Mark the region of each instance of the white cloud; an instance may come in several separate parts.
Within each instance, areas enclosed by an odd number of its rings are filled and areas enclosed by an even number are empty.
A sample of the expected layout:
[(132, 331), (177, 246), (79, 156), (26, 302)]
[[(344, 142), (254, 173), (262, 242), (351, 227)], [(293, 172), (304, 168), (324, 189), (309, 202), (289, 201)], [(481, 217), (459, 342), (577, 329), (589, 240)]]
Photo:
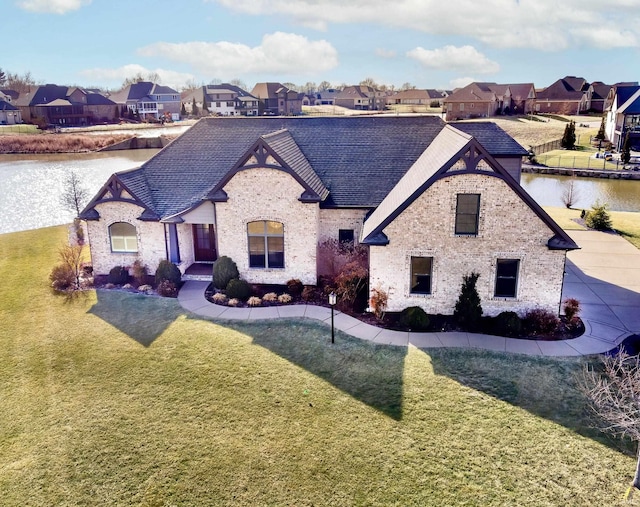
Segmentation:
[(194, 75), (187, 73), (181, 73), (169, 70), (159, 68), (155, 69), (149, 69), (138, 64), (129, 64), (121, 67), (112, 69), (104, 68), (100, 68), (88, 69), (80, 72), (80, 74), (89, 80), (98, 84), (107, 83), (122, 83), (125, 79), (134, 77), (140, 74), (146, 76), (152, 73), (156, 73), (160, 78), (160, 83), (178, 89), (182, 87), (187, 81), (191, 81), (195, 79)]
[[(640, 45), (639, 38), (627, 35), (637, 32), (639, 0), (564, 0), (560, 3), (556, 0), (454, 0), (446, 2), (439, 0), (395, 0), (392, 4), (387, 0), (276, 0), (209, 0), (235, 11), (257, 16), (286, 16), (305, 26), (325, 30), (328, 24), (343, 23), (373, 23), (438, 35), (461, 36), (475, 39), (494, 47), (507, 48), (531, 48), (548, 51), (557, 51), (578, 45), (607, 49), (613, 47), (636, 47)], [(590, 37), (586, 35), (591, 31), (597, 32), (603, 26), (608, 26), (608, 32)]]
[(66, 12), (76, 10), (86, 5), (90, 4), (92, 0), (21, 0), (16, 3), (22, 9), (34, 12), (48, 13), (61, 14), (65, 14)]
[(458, 88), (462, 88), (466, 86), (471, 83), (476, 81), (477, 80), (471, 77), (460, 77), (462, 78), (457, 78), (450, 81), (449, 84), (450, 89), (453, 90)]
[(378, 48), (375, 50), (375, 54), (380, 57), (386, 59), (391, 59), (396, 57), (396, 52), (392, 50), (388, 50), (383, 48)]
[(407, 52), (407, 56), (416, 60), (421, 63), (424, 67), (441, 70), (460, 71), (489, 74), (497, 73), (500, 69), (499, 64), (489, 59), (473, 47), (468, 45), (459, 47), (449, 45), (438, 49), (428, 50), (421, 47), (416, 48)]
[(250, 47), (244, 44), (224, 41), (216, 42), (194, 42), (178, 43), (158, 42), (137, 50), (139, 54), (146, 57), (163, 57), (169, 60), (188, 64), (200, 73), (212, 76), (240, 76), (260, 73), (298, 75), (314, 74), (334, 68), (338, 63), (337, 50), (326, 40), (310, 41), (304, 36), (288, 33), (278, 32), (264, 35), (260, 46)]

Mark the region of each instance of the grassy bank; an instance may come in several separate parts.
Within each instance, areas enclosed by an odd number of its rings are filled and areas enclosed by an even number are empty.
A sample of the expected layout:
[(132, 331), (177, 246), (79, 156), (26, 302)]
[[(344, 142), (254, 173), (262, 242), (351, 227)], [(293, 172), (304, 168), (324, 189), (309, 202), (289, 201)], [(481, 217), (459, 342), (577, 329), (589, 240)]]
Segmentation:
[(73, 153), (94, 151), (127, 139), (132, 135), (121, 134), (99, 135), (87, 135), (51, 133), (36, 134), (4, 135), (0, 136), (0, 153)]
[(52, 295), (46, 278), (67, 231), (64, 227), (0, 235), (0, 321), (0, 497), (4, 506), (49, 505), (364, 505), (476, 506), (521, 505), (554, 506), (619, 505), (634, 468), (634, 457), (589, 428), (573, 376), (583, 361), (534, 358), (467, 350), (420, 350), (378, 346), (337, 333), (337, 344), (330, 346), (328, 327), (305, 319), (222, 325), (186, 314), (176, 301), (112, 291), (91, 291), (73, 299)]

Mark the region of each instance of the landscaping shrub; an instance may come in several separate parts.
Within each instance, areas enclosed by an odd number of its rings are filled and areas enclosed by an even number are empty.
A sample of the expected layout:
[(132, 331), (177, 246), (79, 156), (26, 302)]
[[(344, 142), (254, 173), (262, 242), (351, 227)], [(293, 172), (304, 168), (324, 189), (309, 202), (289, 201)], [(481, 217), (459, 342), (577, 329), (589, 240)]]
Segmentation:
[(141, 260), (136, 259), (132, 265), (131, 268), (132, 275), (137, 284), (141, 285), (145, 283), (148, 272), (147, 266), (143, 264)]
[(262, 299), (256, 296), (251, 296), (247, 301), (248, 306), (252, 307), (256, 307), (261, 305), (262, 303)]
[(129, 278), (129, 274), (127, 268), (123, 266), (114, 266), (110, 271), (108, 277), (108, 282), (117, 285), (123, 285), (127, 283)]
[(271, 303), (276, 302), (278, 299), (278, 295), (274, 292), (269, 292), (271, 293), (266, 293), (263, 297), (263, 301)]
[(577, 320), (580, 309), (580, 304), (578, 300), (574, 298), (567, 298), (563, 303), (563, 308), (565, 316), (568, 322), (572, 323)]
[(387, 307), (389, 294), (380, 287), (375, 287), (377, 288), (372, 289), (370, 298), (369, 305), (374, 314), (379, 320), (383, 319), (385, 311)]
[(156, 285), (160, 285), (164, 280), (169, 281), (173, 283), (175, 287), (179, 286), (181, 282), (181, 273), (179, 269), (176, 265), (171, 262), (167, 260), (161, 260), (156, 270), (155, 277)]
[(366, 289), (368, 281), (368, 270), (356, 261), (354, 261), (347, 264), (335, 279), (336, 291), (340, 303), (349, 307), (353, 307), (357, 297)]
[(586, 213), (585, 222), (588, 227), (597, 230), (610, 230), (612, 225), (611, 218), (607, 210), (608, 206), (607, 204), (600, 204), (599, 201), (592, 205), (592, 210)]
[(240, 305), (241, 303), (241, 301), (239, 299), (233, 298), (228, 301), (228, 306), (235, 307)]
[(213, 299), (214, 303), (221, 304), (226, 304), (228, 300), (228, 298), (226, 294), (222, 293), (216, 293), (212, 296), (212, 301)]
[(217, 259), (213, 266), (213, 283), (216, 288), (221, 289), (225, 289), (231, 280), (239, 278), (239, 272), (236, 264), (229, 256), (222, 256)]
[(225, 290), (228, 297), (232, 299), (237, 299), (242, 301), (246, 301), (251, 295), (251, 287), (249, 283), (244, 280), (238, 278), (234, 278), (229, 281), (227, 285)]
[(309, 286), (305, 286), (302, 292), (301, 297), (303, 300), (307, 302), (312, 301), (315, 299), (316, 291), (315, 287)]
[(294, 297), (300, 296), (304, 288), (304, 286), (300, 280), (296, 279), (290, 279), (286, 284), (288, 293)]
[(147, 284), (143, 284), (138, 287), (138, 291), (146, 293), (151, 293), (153, 290), (152, 286)]
[(292, 299), (291, 295), (285, 293), (278, 296), (278, 301), (282, 304), (287, 304), (291, 302), (293, 300)]
[(65, 291), (68, 289), (73, 287), (76, 281), (75, 275), (73, 271), (69, 266), (62, 264), (57, 264), (52, 270), (49, 276), (52, 288), (57, 291)]
[(560, 319), (553, 313), (543, 309), (532, 309), (526, 313), (523, 319), (523, 327), (525, 333), (531, 336), (549, 335), (554, 333), (560, 325)]
[(333, 281), (344, 270), (346, 266), (355, 262), (366, 270), (368, 267), (368, 246), (366, 245), (341, 242), (336, 239), (328, 239), (318, 244), (317, 250), (318, 268), (318, 274), (320, 278), (325, 277)]
[(424, 330), (428, 328), (430, 322), (427, 314), (421, 307), (413, 306), (404, 309), (401, 313), (399, 321), (402, 326), (410, 328), (412, 330)]
[(493, 322), (493, 328), (495, 333), (500, 336), (515, 337), (520, 336), (522, 329), (522, 321), (518, 315), (518, 314), (512, 311), (505, 311), (496, 316)]
[(464, 330), (474, 332), (479, 329), (481, 316), (483, 311), (481, 305), (480, 298), (476, 288), (477, 281), (480, 275), (473, 272), (471, 274), (463, 276), (463, 283), (461, 287), (461, 291), (458, 299), (455, 305), (454, 318), (458, 326)]
[(157, 291), (160, 296), (165, 297), (171, 297), (175, 298), (178, 294), (178, 290), (176, 284), (169, 280), (165, 279), (160, 282), (157, 287)]

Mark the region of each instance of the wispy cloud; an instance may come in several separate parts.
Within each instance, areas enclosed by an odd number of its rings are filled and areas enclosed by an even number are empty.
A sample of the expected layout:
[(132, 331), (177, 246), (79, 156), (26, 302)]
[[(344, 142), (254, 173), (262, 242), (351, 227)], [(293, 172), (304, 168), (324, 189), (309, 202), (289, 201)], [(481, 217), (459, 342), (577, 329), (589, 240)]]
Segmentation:
[(394, 51), (381, 48), (377, 48), (375, 51), (375, 54), (380, 57), (386, 59), (391, 59), (396, 57), (397, 53)]
[(138, 75), (146, 76), (153, 73), (158, 75), (162, 84), (176, 88), (180, 88), (186, 83), (195, 79), (194, 75), (187, 73), (182, 73), (160, 68), (154, 69), (150, 69), (138, 64), (129, 64), (118, 68), (96, 68), (83, 70), (80, 74), (88, 80), (97, 83), (110, 83), (115, 84), (123, 82), (125, 79), (134, 77)]
[(192, 42), (180, 43), (158, 42), (139, 49), (138, 54), (147, 57), (163, 57), (174, 62), (186, 63), (199, 73), (215, 76), (241, 76), (259, 73), (268, 74), (306, 75), (329, 70), (337, 66), (338, 62), (337, 50), (326, 40), (311, 41), (303, 36), (289, 33), (277, 32), (263, 36), (260, 46), (250, 47), (244, 44), (224, 41), (214, 42)]
[[(285, 16), (304, 26), (325, 30), (329, 24), (346, 23), (373, 23), (439, 35), (462, 36), (475, 39), (493, 47), (508, 48), (530, 48), (547, 51), (559, 51), (578, 45), (603, 49), (614, 47), (637, 47), (640, 43), (637, 37), (628, 35), (636, 32), (639, 20), (637, 0), (609, 0), (605, 2), (594, 0), (508, 0), (455, 0), (448, 2), (437, 0), (396, 0), (391, 4), (385, 0), (274, 0), (211, 0), (231, 10), (257, 16)], [(607, 27), (607, 36), (586, 36), (591, 32), (600, 30), (603, 26)]]
[(474, 78), (470, 77), (460, 77), (462, 78), (457, 78), (450, 81), (449, 85), (452, 90), (458, 88), (462, 88), (475, 81), (476, 81)]
[(420, 62), (424, 67), (433, 69), (490, 74), (496, 73), (501, 69), (498, 63), (489, 59), (473, 47), (469, 45), (458, 47), (448, 45), (441, 48), (430, 50), (419, 47), (407, 52), (407, 56)]
[(17, 3), (18, 7), (28, 11), (40, 13), (45, 13), (64, 14), (70, 11), (76, 10), (86, 5), (90, 4), (92, 0), (19, 0)]

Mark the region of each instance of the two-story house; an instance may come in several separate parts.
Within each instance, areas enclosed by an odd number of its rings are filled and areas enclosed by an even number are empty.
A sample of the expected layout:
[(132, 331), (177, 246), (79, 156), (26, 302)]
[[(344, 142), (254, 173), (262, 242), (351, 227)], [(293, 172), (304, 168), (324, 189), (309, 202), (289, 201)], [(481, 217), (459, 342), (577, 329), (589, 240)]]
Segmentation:
[(149, 82), (137, 82), (129, 85), (108, 97), (114, 102), (122, 107), (126, 107), (130, 111), (137, 112), (141, 120), (159, 120), (163, 118), (177, 121), (180, 117), (181, 106), (180, 93), (170, 87)]

